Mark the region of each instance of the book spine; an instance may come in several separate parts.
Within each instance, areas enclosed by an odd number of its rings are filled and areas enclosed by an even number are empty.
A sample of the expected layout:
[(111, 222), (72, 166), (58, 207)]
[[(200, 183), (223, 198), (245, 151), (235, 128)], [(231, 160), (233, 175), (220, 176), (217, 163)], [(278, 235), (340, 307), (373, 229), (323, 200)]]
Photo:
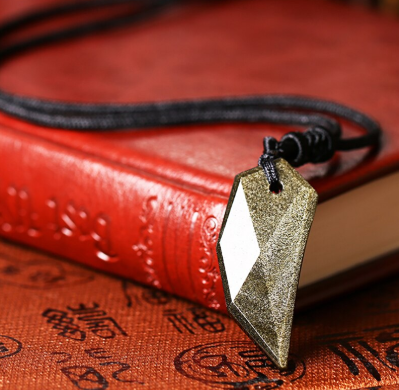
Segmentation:
[(2, 128), (0, 132), (0, 151), (2, 158), (0, 173), (0, 234), (4, 237), (39, 248), (97, 269), (152, 286), (194, 301), (217, 310), (226, 311), (215, 249), (217, 238), (227, 201), (225, 197), (214, 196), (135, 169), (87, 154), (26, 134)]

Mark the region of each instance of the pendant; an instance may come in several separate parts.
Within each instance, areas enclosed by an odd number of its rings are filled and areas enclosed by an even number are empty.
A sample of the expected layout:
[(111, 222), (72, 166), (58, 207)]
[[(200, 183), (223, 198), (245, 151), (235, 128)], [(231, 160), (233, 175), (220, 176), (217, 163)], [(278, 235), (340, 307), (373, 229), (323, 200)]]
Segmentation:
[(266, 176), (261, 166), (251, 169), (236, 176), (230, 196), (220, 233), (217, 248), (220, 269), (228, 311), (248, 334), (267, 354), (278, 367), (283, 368), (287, 366), (295, 301), (304, 251), (317, 204), (317, 193), (302, 176), (283, 159), (278, 159), (276, 166), (283, 189), (278, 195), (270, 191)]

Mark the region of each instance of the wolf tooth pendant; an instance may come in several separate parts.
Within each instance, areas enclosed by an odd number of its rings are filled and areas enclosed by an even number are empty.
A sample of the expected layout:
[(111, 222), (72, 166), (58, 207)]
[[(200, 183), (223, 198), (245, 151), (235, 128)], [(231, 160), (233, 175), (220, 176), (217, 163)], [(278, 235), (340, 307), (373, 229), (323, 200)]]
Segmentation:
[(259, 167), (248, 170), (236, 176), (230, 196), (220, 233), (217, 248), (219, 263), (228, 311), (249, 335), (281, 369), (287, 367), (295, 300), (304, 251), (317, 204), (317, 193), (302, 176), (283, 159), (278, 159), (275, 164), (284, 190), (277, 194), (271, 192), (263, 169)]

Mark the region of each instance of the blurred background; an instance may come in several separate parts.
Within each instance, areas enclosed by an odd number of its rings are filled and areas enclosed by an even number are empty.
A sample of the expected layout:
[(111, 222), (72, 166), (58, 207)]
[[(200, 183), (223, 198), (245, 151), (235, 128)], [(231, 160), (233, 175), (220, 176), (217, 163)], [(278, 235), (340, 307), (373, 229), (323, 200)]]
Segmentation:
[(394, 15), (399, 15), (399, 0), (348, 0), (347, 3), (357, 4), (362, 5), (369, 7), (371, 7), (381, 11), (381, 12), (388, 13)]

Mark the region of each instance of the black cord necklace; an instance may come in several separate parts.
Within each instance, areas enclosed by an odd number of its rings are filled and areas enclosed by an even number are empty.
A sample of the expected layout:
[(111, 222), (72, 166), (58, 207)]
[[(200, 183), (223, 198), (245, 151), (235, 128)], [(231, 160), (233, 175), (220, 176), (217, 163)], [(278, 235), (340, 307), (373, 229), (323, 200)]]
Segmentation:
[[(279, 141), (272, 137), (265, 137), (262, 154), (258, 163), (258, 167), (238, 175), (235, 180), (221, 231), (217, 249), (228, 309), (240, 324), (280, 367), (284, 367), (287, 361), (293, 306), (302, 258), (317, 199), (316, 192), (285, 161), (296, 168), (307, 163), (320, 163), (330, 160), (336, 151), (344, 151), (368, 147), (378, 148), (381, 132), (379, 124), (366, 115), (349, 107), (328, 101), (304, 97), (281, 95), (269, 95), (133, 104), (79, 104), (51, 101), (16, 95), (0, 89), (0, 110), (9, 115), (45, 127), (83, 131), (118, 131), (122, 129), (139, 129), (177, 125), (221, 123), (232, 122), (281, 124), (307, 128), (306, 132), (289, 132)], [(141, 22), (157, 15), (176, 1), (168, 0), (93, 0), (60, 5), (32, 12), (0, 26), (0, 65), (15, 56), (34, 49)], [(232, 254), (229, 246), (234, 239), (235, 224), (242, 222), (229, 222), (230, 215), (242, 212), (243, 203), (242, 194), (246, 201), (260, 254), (248, 272), (245, 281), (238, 282), (231, 272), (232, 264), (238, 267), (240, 263)], [(31, 26), (69, 14), (85, 13), (89, 16), (91, 10), (108, 9), (117, 10), (119, 6), (120, 12), (80, 24), (42, 34), (9, 44), (3, 44), (7, 39)], [(296, 222), (275, 236), (276, 227), (265, 219), (264, 215), (273, 215), (274, 222), (278, 218), (288, 219), (288, 206), (295, 204), (290, 218)], [(342, 129), (337, 117), (353, 123), (364, 129), (364, 134), (353, 138), (342, 138)], [(282, 315), (271, 314), (276, 310), (264, 304), (268, 297), (275, 298), (274, 305), (283, 301), (290, 302), (280, 311)], [(288, 263), (282, 253), (295, 253)], [(242, 245), (244, 249), (249, 247), (250, 237)], [(272, 255), (262, 255), (263, 250), (271, 250)], [(235, 253), (242, 251), (234, 242)], [(266, 240), (272, 231), (276, 238)], [(242, 257), (246, 257), (250, 250), (244, 250)], [(265, 268), (271, 276), (265, 279)], [(294, 213), (302, 215), (299, 222)], [(263, 286), (258, 284), (263, 274)], [(257, 266), (264, 271), (256, 271)]]

